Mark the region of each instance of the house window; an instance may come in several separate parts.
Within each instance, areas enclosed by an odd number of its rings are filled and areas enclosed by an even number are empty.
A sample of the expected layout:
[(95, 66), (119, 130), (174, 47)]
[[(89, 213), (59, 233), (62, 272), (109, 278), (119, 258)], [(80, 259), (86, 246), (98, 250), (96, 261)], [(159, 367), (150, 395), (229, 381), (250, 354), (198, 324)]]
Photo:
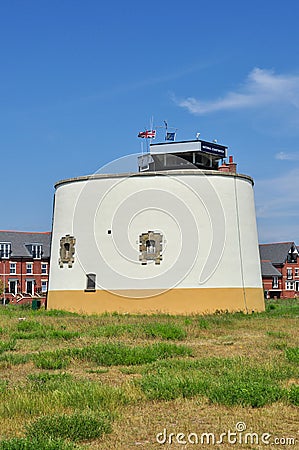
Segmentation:
[(41, 283), (41, 291), (42, 293), (46, 293), (47, 291), (47, 280), (42, 280)]
[(285, 289), (288, 290), (294, 290), (294, 281), (286, 281), (285, 284)]
[(292, 268), (287, 268), (287, 279), (292, 279)]
[(47, 274), (48, 272), (48, 264), (46, 263), (42, 263), (41, 266), (41, 274)]
[(295, 277), (298, 277), (299, 275), (299, 269), (297, 268), (295, 268)]
[(26, 293), (32, 295), (34, 295), (34, 285), (35, 281), (32, 279), (28, 279), (30, 280), (26, 280)]
[(3, 258), (9, 258), (9, 257), (11, 253), (11, 243), (0, 243), (0, 257)]
[(278, 287), (278, 276), (273, 276), (272, 287), (273, 289), (277, 289)]
[(41, 259), (43, 253), (42, 248), (42, 244), (26, 244), (26, 247), (28, 251), (31, 255), (33, 259)]
[(42, 255), (42, 245), (38, 244), (32, 244), (31, 248), (31, 252), (33, 259), (40, 259)]
[(10, 274), (16, 274), (16, 263), (10, 263)]
[(287, 258), (287, 262), (290, 263), (296, 263), (297, 261), (298, 255), (298, 251), (297, 249), (293, 244), (291, 248), (289, 251)]
[(17, 293), (17, 280), (9, 280), (9, 293), (16, 295)]
[(96, 289), (96, 274), (90, 273), (86, 275), (87, 279), (86, 280), (87, 283), (85, 291), (90, 291), (94, 292)]
[(32, 274), (33, 272), (33, 264), (31, 263), (27, 263), (26, 266), (26, 274)]

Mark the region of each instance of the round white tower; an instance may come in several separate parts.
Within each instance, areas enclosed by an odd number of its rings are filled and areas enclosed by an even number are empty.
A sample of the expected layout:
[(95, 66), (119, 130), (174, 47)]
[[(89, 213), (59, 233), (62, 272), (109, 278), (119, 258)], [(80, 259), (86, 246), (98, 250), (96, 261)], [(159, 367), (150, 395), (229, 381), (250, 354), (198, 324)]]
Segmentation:
[[(220, 157), (197, 150), (198, 140), (195, 145), (194, 155), (187, 145), (188, 157), (182, 165), (182, 153), (187, 143), (172, 143), (169, 152), (166, 144), (139, 159), (140, 173), (96, 175), (64, 180), (56, 184), (48, 300), (48, 308), (90, 313), (114, 312), (129, 313), (155, 313), (159, 312), (175, 314), (208, 313), (219, 311), (260, 311), (264, 309), (264, 305), (258, 246), (252, 179), (245, 175), (236, 174), (234, 162), (217, 168), (215, 164)], [(204, 160), (209, 167), (204, 170), (197, 168)], [(152, 166), (165, 165), (157, 170)], [(172, 157), (176, 154), (176, 159), (174, 164)]]

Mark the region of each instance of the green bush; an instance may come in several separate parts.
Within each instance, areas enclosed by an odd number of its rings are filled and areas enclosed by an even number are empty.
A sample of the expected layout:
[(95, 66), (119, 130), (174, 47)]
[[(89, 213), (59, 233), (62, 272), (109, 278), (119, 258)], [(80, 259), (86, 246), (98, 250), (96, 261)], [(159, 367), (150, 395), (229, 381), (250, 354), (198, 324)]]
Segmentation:
[(232, 327), (232, 326), (235, 321), (234, 316), (231, 314), (227, 312), (218, 312), (213, 315), (207, 316), (207, 319), (212, 328), (215, 327)]
[(32, 305), (31, 301), (27, 301), (29, 302), (23, 303), (20, 305), (18, 305), (18, 309), (19, 308), (22, 310), (30, 310), (32, 309)]
[(0, 390), (0, 419), (5, 420), (8, 418), (14, 418), (17, 420), (37, 416), (47, 415), (56, 411), (62, 412), (67, 411), (91, 411), (108, 410), (112, 413), (117, 412), (120, 406), (129, 404), (132, 400), (130, 393), (126, 388), (120, 387), (112, 387), (106, 384), (86, 380), (74, 379), (68, 374), (53, 374), (53, 378), (49, 373), (44, 374), (42, 372), (39, 377), (37, 373), (25, 385), (8, 387), (2, 393)]
[(212, 358), (192, 359), (183, 359), (161, 360), (156, 361), (151, 364), (146, 366), (143, 372), (144, 374), (153, 373), (159, 373), (162, 369), (173, 375), (180, 374), (185, 375), (192, 372), (196, 373), (204, 373), (210, 376), (214, 376), (218, 377), (228, 372), (231, 372), (244, 364), (241, 358), (228, 358), (210, 357)]
[(280, 339), (289, 337), (289, 334), (285, 332), (279, 331), (267, 331), (266, 333), (268, 336)]
[(143, 377), (140, 381), (135, 381), (146, 395), (147, 398), (151, 400), (172, 400), (181, 397), (187, 398), (199, 395), (203, 395), (207, 392), (208, 384), (206, 380), (200, 376), (186, 376), (180, 375), (174, 376), (165, 372), (161, 372), (155, 375), (151, 374)]
[(178, 346), (174, 344), (159, 343), (151, 345), (130, 347), (123, 344), (106, 343), (87, 347), (80, 349), (72, 349), (70, 352), (71, 356), (76, 358), (94, 362), (100, 365), (108, 366), (117, 365), (136, 365), (148, 363), (161, 359), (170, 358), (170, 357), (191, 355), (192, 353), (191, 349), (186, 346)]
[(224, 382), (210, 386), (208, 390), (208, 398), (213, 403), (218, 403), (227, 406), (241, 405), (242, 406), (261, 407), (267, 404), (270, 404), (279, 400), (283, 397), (283, 390), (277, 386), (266, 383), (262, 381), (248, 382), (240, 380), (235, 382), (231, 381), (228, 383)]
[(118, 337), (126, 335), (130, 335), (135, 337), (146, 338), (160, 338), (168, 340), (181, 340), (186, 338), (186, 334), (185, 330), (181, 327), (170, 323), (158, 323), (154, 323), (144, 324), (113, 324), (101, 326), (95, 329), (91, 330), (90, 335), (98, 337)]
[(20, 331), (26, 332), (37, 331), (41, 330), (42, 326), (39, 322), (26, 320), (21, 320), (17, 325), (17, 330)]
[(57, 404), (61, 405), (64, 408), (71, 408), (80, 411), (86, 409), (97, 412), (100, 408), (107, 409), (110, 411), (117, 410), (120, 405), (125, 405), (129, 404), (131, 400), (124, 389), (120, 387), (112, 387), (106, 384), (88, 381), (75, 380), (64, 384), (59, 388), (59, 392), (56, 392), (56, 398)]
[(8, 363), (6, 364), (8, 365), (15, 365), (24, 364), (31, 360), (32, 358), (30, 354), (3, 354), (5, 355), (0, 355), (0, 362)]
[(227, 406), (238, 405), (244, 406), (259, 407), (272, 403), (285, 398), (284, 390), (280, 387), (280, 382), (296, 376), (297, 369), (288, 364), (283, 364), (276, 361), (269, 362), (264, 365), (253, 364), (246, 358), (214, 358), (195, 360), (186, 360), (158, 361), (146, 366), (142, 371), (142, 379), (136, 381), (148, 399), (156, 399), (168, 400), (180, 397), (204, 396), (214, 403), (223, 404)]
[(278, 341), (271, 343), (269, 346), (271, 349), (283, 351), (284, 350), (288, 347), (288, 343), (284, 341), (279, 341), (277, 342)]
[(288, 392), (288, 399), (290, 403), (295, 405), (298, 406), (299, 406), (299, 385), (293, 385)]
[(131, 334), (135, 328), (131, 325), (124, 324), (120, 325), (110, 324), (111, 325), (106, 325), (98, 327), (92, 330), (91, 330), (90, 334), (93, 336), (98, 337), (119, 337), (127, 334)]
[(35, 321), (25, 320), (20, 322), (17, 325), (17, 331), (12, 333), (12, 337), (15, 339), (40, 339), (45, 337), (47, 328), (40, 323)]
[(207, 397), (211, 403), (216, 403), (228, 406), (239, 405), (243, 406), (260, 407), (278, 401), (283, 397), (283, 393), (282, 389), (275, 385), (257, 381), (253, 382), (239, 381), (234, 382), (223, 379), (218, 384), (216, 380), (202, 373), (183, 376), (184, 375), (173, 376), (170, 374), (154, 374), (144, 376), (138, 383), (148, 399), (163, 400), (171, 400), (180, 397), (189, 398), (187, 397), (202, 396)]
[(14, 339), (7, 341), (0, 341), (0, 354), (5, 352), (7, 351), (11, 351), (15, 349), (16, 343)]
[(0, 393), (2, 393), (6, 391), (8, 386), (8, 381), (4, 380), (0, 380)]
[[(58, 317), (66, 317), (73, 316), (80, 317), (84, 317), (82, 314), (74, 312), (66, 311), (62, 310), (58, 310), (52, 309), (54, 310), (47, 310), (42, 312), (43, 316)], [(38, 310), (37, 313), (39, 313)]]
[(165, 323), (154, 323), (150, 324), (147, 324), (143, 326), (144, 335), (148, 338), (161, 338), (167, 340), (180, 340), (185, 339), (187, 335), (186, 331), (182, 328), (176, 325), (169, 323), (163, 324)]
[(100, 438), (105, 433), (111, 433), (111, 425), (109, 416), (105, 413), (100, 413), (96, 414), (92, 413), (74, 413), (70, 415), (64, 414), (60, 415), (44, 416), (40, 417), (32, 422), (27, 427), (27, 434), (29, 438), (37, 439), (41, 436), (56, 439), (68, 439), (75, 442)]
[(262, 316), (275, 317), (298, 317), (299, 313), (299, 302), (297, 298), (293, 299), (279, 299), (275, 300), (275, 299), (266, 300), (266, 312), (261, 314)]
[(197, 322), (200, 329), (208, 329), (210, 328), (210, 324), (207, 319), (203, 318), (204, 317), (199, 317), (198, 322)]
[(68, 340), (76, 338), (80, 336), (80, 334), (79, 332), (63, 330), (58, 330), (52, 329), (54, 330), (50, 330), (46, 333), (46, 337), (49, 338), (60, 339), (64, 340)]
[(287, 348), (285, 352), (286, 357), (289, 361), (294, 363), (299, 364), (299, 347), (296, 347), (292, 348)]
[(64, 330), (56, 330), (51, 326), (47, 325), (43, 325), (38, 322), (33, 321), (29, 321), (25, 320), (27, 321), (22, 321), (18, 323), (16, 332), (12, 333), (12, 337), (15, 339), (46, 339), (44, 338), (53, 339), (60, 339), (67, 340), (78, 337), (80, 335), (79, 332), (75, 332)]
[(34, 359), (35, 366), (38, 368), (49, 370), (65, 369), (69, 365), (70, 361), (69, 357), (62, 352), (58, 350), (57, 351), (49, 352), (51, 351), (46, 352), (42, 352), (35, 356)]
[(38, 389), (47, 390), (53, 390), (59, 388), (61, 388), (63, 384), (72, 382), (72, 375), (65, 373), (50, 373), (46, 372), (44, 373), (33, 374), (29, 374), (27, 378), (31, 386), (34, 390)]

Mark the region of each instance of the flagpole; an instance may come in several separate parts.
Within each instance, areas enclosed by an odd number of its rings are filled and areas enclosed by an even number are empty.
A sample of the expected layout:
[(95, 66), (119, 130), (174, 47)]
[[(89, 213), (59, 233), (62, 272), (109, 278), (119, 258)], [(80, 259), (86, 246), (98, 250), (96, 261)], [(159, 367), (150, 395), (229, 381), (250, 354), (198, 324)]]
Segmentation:
[[(152, 141), (152, 139), (154, 139), (156, 135), (156, 130), (153, 129), (153, 116), (151, 119), (151, 125), (150, 130), (146, 129), (143, 131), (138, 133), (138, 137), (143, 138), (145, 138), (147, 142), (146, 144), (147, 148), (147, 153), (150, 153), (149, 145), (150, 147), (150, 145), (148, 141), (150, 138), (150, 144)], [(142, 155), (144, 152), (144, 147), (142, 144)]]
[[(153, 128), (153, 123), (154, 119), (152, 115), (151, 117), (150, 122), (150, 129), (152, 132)], [(152, 136), (150, 139), (150, 144), (148, 146), (148, 153), (150, 153), (150, 146), (152, 142)]]

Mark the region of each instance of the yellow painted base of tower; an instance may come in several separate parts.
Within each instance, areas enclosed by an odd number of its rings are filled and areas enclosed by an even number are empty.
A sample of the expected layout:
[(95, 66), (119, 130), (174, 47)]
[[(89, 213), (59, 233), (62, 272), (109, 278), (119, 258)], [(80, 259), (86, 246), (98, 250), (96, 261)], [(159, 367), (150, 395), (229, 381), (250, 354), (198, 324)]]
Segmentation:
[(155, 314), (159, 313), (178, 314), (209, 314), (218, 311), (236, 312), (241, 311), (245, 313), (260, 312), (265, 310), (263, 288), (175, 288), (162, 293), (158, 291), (150, 290), (140, 292), (136, 291), (117, 291), (114, 293), (102, 290), (98, 290), (94, 292), (90, 292), (71, 290), (49, 291), (47, 302), (47, 309), (54, 309), (63, 310), (80, 313), (95, 314), (99, 314), (107, 312), (111, 312), (138, 314)]

